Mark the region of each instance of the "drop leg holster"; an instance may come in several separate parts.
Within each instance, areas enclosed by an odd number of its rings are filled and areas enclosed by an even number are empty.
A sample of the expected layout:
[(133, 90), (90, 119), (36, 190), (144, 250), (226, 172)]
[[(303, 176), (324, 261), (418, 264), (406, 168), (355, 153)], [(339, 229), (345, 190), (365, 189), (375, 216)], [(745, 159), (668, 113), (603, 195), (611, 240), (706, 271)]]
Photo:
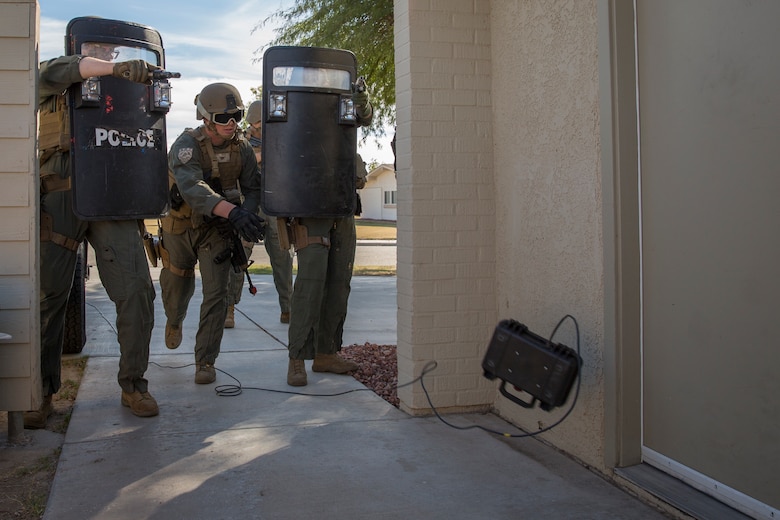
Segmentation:
[(284, 249), (286, 245), (289, 250), (289, 245), (292, 244), (297, 252), (311, 244), (321, 244), (328, 248), (330, 247), (330, 238), (326, 236), (316, 236), (310, 237), (308, 234), (308, 228), (295, 218), (289, 219), (281, 219), (277, 219), (279, 231), (280, 246)]

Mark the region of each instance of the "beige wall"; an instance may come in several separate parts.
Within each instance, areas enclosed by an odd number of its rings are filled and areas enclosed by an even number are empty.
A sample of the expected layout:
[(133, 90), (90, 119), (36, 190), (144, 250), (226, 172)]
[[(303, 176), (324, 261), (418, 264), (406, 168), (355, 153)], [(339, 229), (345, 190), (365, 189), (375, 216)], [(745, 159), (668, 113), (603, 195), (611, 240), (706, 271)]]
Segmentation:
[[(497, 395), (497, 383), (482, 377), (481, 360), (496, 324), (502, 319), (516, 319), (546, 338), (567, 313), (579, 322), (584, 369), (582, 390), (576, 407), (569, 419), (544, 437), (594, 467), (604, 469), (604, 275), (600, 145), (599, 138), (598, 21), (596, 0), (498, 2), (482, 1), (396, 1), (397, 136), (398, 178), (398, 331), (399, 381), (412, 380), (431, 359), (439, 365), (424, 381), (438, 410), (445, 412), (494, 407), (498, 413), (530, 431), (553, 423), (565, 410), (529, 411)], [(430, 412), (419, 385), (399, 390), (402, 408), (414, 414)], [(560, 327), (555, 340), (576, 349), (576, 329), (569, 320)]]
[[(595, 1), (573, 0), (552, 2), (541, 0), (517, 2), (492, 2), (491, 17), (493, 40), (493, 109), (497, 228), (496, 251), (497, 301), (499, 317), (517, 319), (542, 337), (549, 337), (559, 320), (569, 314), (579, 322), (582, 356), (585, 361), (582, 387), (577, 406), (566, 421), (544, 436), (561, 448), (594, 465), (603, 468), (603, 336), (604, 278), (602, 204), (600, 164), (597, 11)], [(549, 413), (538, 410), (532, 413), (502, 398), (495, 402), (499, 413), (527, 429), (546, 426), (561, 416), (561, 410)], [(555, 340), (576, 349), (577, 338), (574, 324), (568, 319), (557, 332)]]
[[(496, 323), (495, 195), (492, 152), (490, 2), (467, 0), (425, 1), (395, 1), (396, 29), (398, 193), (398, 353), (399, 381), (408, 381), (420, 373), (427, 361), (435, 360), (439, 366), (425, 378), (425, 384), (434, 397), (434, 405), (443, 412), (490, 408), (495, 392), (494, 384), (482, 376), (481, 362), (483, 351)], [(403, 409), (411, 413), (429, 413), (429, 407), (419, 384), (399, 389)]]
[(0, 192), (0, 331), (12, 335), (12, 339), (0, 341), (0, 410), (11, 411), (29, 410), (37, 406), (40, 397), (39, 342), (38, 321), (31, 318), (38, 315), (37, 245), (38, 221), (36, 207), (37, 194), (36, 127), (36, 103), (37, 41), (38, 7), (35, 1), (14, 1), (0, 0), (0, 77), (0, 183), (4, 187)]

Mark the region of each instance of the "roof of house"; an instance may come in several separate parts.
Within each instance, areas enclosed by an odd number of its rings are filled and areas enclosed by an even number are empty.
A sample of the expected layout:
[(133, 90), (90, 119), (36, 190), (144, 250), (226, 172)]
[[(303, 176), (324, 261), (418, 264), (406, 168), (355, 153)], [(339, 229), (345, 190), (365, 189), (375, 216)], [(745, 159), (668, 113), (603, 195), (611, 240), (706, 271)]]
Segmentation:
[(377, 177), (386, 171), (394, 172), (394, 168), (392, 164), (380, 164), (373, 169), (368, 173), (367, 178)]

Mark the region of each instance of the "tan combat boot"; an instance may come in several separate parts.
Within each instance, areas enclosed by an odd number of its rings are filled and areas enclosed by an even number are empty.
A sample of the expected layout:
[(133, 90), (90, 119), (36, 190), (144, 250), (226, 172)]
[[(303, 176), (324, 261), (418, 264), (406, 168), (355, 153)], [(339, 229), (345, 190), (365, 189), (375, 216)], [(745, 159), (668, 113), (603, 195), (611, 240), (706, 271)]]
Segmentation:
[(151, 396), (149, 392), (143, 392), (135, 391), (131, 393), (125, 392), (123, 389), (121, 397), (121, 402), (123, 406), (129, 407), (134, 415), (141, 417), (149, 417), (158, 415), (159, 411), (158, 405), (155, 399)]
[(216, 377), (216, 370), (212, 364), (202, 363), (196, 363), (195, 384), (209, 384), (215, 381)]
[(289, 358), (287, 380), (287, 384), (291, 386), (307, 386), (307, 377), (304, 360), (290, 359)]
[(29, 429), (40, 429), (45, 428), (47, 420), (53, 411), (52, 400), (52, 395), (45, 395), (43, 401), (38, 410), (24, 412), (23, 417), (24, 428)]
[(316, 354), (312, 368), (313, 371), (318, 372), (329, 372), (339, 374), (344, 374), (348, 372), (357, 370), (359, 366), (353, 362), (342, 358), (336, 354)]
[(165, 329), (165, 344), (168, 349), (175, 349), (181, 344), (182, 340), (182, 329), (180, 324), (174, 325), (167, 321)]
[(234, 328), (235, 324), (234, 311), (234, 305), (229, 305), (227, 308), (227, 314), (225, 319), (224, 328)]

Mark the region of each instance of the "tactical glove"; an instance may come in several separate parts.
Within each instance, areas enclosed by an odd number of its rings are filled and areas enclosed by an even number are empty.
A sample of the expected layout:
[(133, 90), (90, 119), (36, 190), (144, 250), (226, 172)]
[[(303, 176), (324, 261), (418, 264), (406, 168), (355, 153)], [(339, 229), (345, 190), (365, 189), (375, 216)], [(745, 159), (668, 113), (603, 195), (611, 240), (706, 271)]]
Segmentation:
[(250, 212), (240, 207), (235, 207), (228, 215), (229, 222), (242, 238), (246, 241), (256, 243), (264, 238), (264, 233), (265, 221), (257, 215)]
[(362, 91), (359, 91), (354, 93), (352, 97), (355, 107), (362, 109), (368, 105), (369, 101), (369, 95), (366, 89)]
[(158, 70), (161, 68), (151, 64), (143, 60), (138, 59), (115, 63), (113, 69), (112, 76), (134, 82), (150, 85), (152, 84), (152, 74), (154, 70)]
[(353, 93), (353, 101), (356, 113), (358, 117), (364, 120), (370, 120), (373, 115), (373, 108), (369, 100), (369, 96), (367, 91)]

